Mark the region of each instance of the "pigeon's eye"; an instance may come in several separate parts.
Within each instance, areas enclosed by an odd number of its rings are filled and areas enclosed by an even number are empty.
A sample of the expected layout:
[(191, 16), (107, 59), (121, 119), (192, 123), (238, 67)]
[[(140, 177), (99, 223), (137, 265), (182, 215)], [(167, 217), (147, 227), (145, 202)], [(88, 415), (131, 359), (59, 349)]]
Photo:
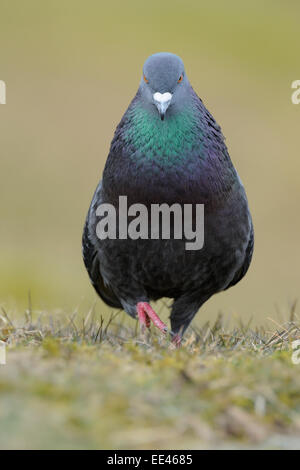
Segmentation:
[(182, 82), (183, 78), (183, 74), (182, 73), (178, 80), (178, 83)]
[(143, 75), (143, 78), (146, 84), (147, 83), (148, 85), (149, 81), (146, 77), (147, 76)]

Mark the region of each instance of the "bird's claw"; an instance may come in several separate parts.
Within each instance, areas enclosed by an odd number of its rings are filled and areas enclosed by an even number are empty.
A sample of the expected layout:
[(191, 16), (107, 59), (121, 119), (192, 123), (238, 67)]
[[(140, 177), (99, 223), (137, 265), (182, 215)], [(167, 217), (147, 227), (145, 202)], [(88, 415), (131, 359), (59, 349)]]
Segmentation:
[(147, 302), (139, 302), (136, 307), (139, 320), (141, 326), (141, 330), (142, 334), (146, 334), (145, 333), (146, 328), (150, 328), (151, 320), (155, 326), (166, 335), (168, 332), (172, 338), (172, 342), (176, 347), (180, 347), (181, 343), (181, 336), (172, 332), (172, 331), (168, 329), (167, 325), (161, 320), (152, 308)]

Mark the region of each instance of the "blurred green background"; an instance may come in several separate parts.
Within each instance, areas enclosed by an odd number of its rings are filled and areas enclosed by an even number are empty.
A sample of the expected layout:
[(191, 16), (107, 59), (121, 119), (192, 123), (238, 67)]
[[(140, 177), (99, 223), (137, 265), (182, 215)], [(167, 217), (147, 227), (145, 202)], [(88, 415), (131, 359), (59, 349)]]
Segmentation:
[[(220, 310), (227, 314), (247, 319), (253, 315), (256, 322), (261, 323), (268, 317), (284, 316), (290, 303), (297, 297), (299, 286), (299, 210), (300, 188), (299, 135), (300, 107), (291, 103), (291, 82), (300, 78), (298, 49), (300, 3), (295, 1), (184, 1), (101, 1), (51, 0), (42, 2), (35, 0), (0, 0), (0, 78), (7, 84), (7, 105), (0, 105), (0, 199), (1, 231), (0, 304), (11, 311), (20, 311), (26, 307), (29, 289), (35, 309), (85, 311), (97, 298), (88, 280), (81, 258), (81, 233), (86, 213), (94, 190), (102, 172), (114, 130), (137, 88), (144, 60), (152, 53), (160, 51), (175, 52), (183, 58), (192, 85), (222, 127), (232, 159), (246, 187), (255, 225), (256, 239), (254, 259), (248, 275), (238, 286), (213, 298), (202, 310), (196, 321), (215, 317)], [(96, 309), (103, 312), (108, 310), (98, 299)]]

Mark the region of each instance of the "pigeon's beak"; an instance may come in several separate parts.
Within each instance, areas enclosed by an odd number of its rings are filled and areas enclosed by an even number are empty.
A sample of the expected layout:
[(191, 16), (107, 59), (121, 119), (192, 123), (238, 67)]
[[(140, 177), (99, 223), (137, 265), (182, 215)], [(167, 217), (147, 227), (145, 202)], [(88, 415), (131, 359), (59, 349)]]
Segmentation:
[(162, 94), (158, 92), (157, 92), (153, 94), (154, 105), (155, 104), (157, 108), (161, 118), (161, 120), (164, 120), (165, 114), (170, 104), (172, 98), (172, 94), (168, 92)]

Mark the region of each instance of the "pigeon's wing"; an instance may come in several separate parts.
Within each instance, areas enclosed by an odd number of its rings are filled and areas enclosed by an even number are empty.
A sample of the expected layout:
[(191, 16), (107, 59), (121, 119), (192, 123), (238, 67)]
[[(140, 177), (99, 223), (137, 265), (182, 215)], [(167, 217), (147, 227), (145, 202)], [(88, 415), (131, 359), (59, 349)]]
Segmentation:
[(97, 246), (95, 238), (96, 236), (92, 231), (91, 226), (93, 226), (92, 220), (94, 216), (93, 212), (95, 211), (97, 206), (101, 204), (101, 200), (102, 182), (100, 181), (95, 193), (94, 197), (87, 216), (84, 228), (82, 242), (83, 259), (91, 281), (96, 291), (103, 301), (108, 305), (115, 308), (122, 308), (121, 304), (113, 292), (107, 284), (106, 285), (101, 274), (101, 263), (99, 250)]
[(253, 226), (251, 223), (251, 229), (250, 236), (248, 244), (246, 251), (244, 262), (241, 268), (238, 270), (230, 284), (229, 284), (225, 290), (233, 286), (239, 282), (245, 275), (247, 272), (250, 265), (253, 253), (254, 243), (254, 233)]

